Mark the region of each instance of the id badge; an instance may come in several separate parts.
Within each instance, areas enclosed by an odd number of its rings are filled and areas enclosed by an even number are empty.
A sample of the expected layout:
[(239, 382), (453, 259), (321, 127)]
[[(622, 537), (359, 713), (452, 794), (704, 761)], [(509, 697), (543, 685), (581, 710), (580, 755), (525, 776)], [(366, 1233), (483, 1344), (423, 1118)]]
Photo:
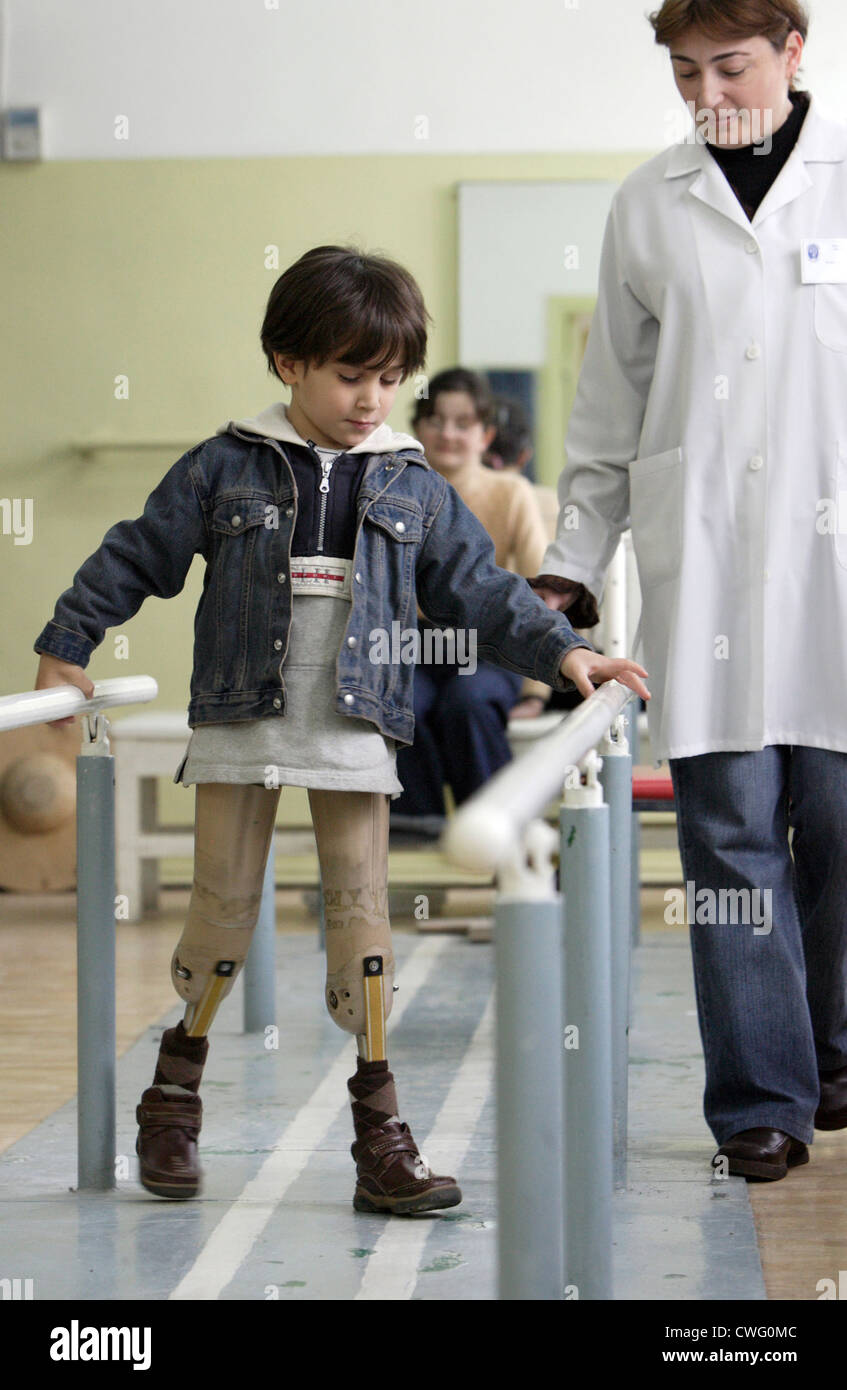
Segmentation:
[(840, 238), (823, 238), (803, 240), (801, 244), (802, 283), (822, 284), (831, 283), (839, 284), (847, 282), (847, 237)]

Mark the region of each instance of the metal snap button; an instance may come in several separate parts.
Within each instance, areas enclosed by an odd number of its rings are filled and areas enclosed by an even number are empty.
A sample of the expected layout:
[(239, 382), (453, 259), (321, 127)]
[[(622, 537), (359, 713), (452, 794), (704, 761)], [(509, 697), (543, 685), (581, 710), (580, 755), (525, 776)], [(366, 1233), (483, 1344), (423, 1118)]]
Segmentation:
[(281, 639), (278, 638), (274, 640), (274, 650), (280, 650), (283, 644)]
[(355, 577), (355, 581), (358, 583), (362, 583), (362, 578), (360, 572), (356, 572)]
[(241, 519), (240, 515), (234, 515), (231, 519), (231, 523), (235, 528), (241, 524)]
[(406, 530), (405, 524), (401, 521), (396, 521), (395, 524), (395, 528), (398, 532), (402, 533)]
[(284, 583), (286, 579), (286, 574), (281, 572), (277, 574), (277, 579), (279, 583)]
[(279, 709), (281, 706), (282, 702), (280, 697), (275, 697), (273, 701), (273, 707)]
[(353, 695), (348, 693), (344, 695), (343, 699), (345, 704), (350, 705), (354, 704), (354, 699)]
[(289, 517), (293, 515), (294, 511), (294, 507), (288, 507), (285, 512), (285, 515)]
[(355, 647), (357, 642), (356, 638), (352, 636), (347, 638), (347, 643), (348, 647)]

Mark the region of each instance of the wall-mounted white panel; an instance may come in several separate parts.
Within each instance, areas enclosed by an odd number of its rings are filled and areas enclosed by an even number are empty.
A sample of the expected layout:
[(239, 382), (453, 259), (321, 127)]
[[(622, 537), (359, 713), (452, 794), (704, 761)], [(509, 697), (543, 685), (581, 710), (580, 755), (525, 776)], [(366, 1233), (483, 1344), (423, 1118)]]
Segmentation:
[(463, 183), (459, 187), (459, 360), (470, 364), (534, 369), (541, 366), (546, 356), (547, 298), (552, 295), (595, 295), (597, 287), (601, 244), (615, 183), (563, 180), (552, 182)]

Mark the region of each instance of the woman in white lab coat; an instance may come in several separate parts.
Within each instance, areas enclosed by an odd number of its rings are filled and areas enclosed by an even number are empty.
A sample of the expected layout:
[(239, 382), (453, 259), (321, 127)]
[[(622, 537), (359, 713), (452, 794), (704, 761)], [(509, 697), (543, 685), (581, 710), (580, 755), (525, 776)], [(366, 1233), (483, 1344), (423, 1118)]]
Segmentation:
[(677, 88), (694, 118), (691, 135), (630, 174), (613, 199), (603, 246), (598, 301), (569, 428), (558, 499), (578, 511), (547, 550), (536, 586), (551, 607), (585, 609), (602, 596), (604, 576), (623, 529), (631, 525), (643, 598), (642, 638), (652, 697), (648, 715), (653, 755), (670, 763), (688, 898), (698, 1011), (706, 1064), (705, 1113), (729, 1172), (774, 1179), (807, 1160), (814, 1129), (847, 1128), (847, 129), (822, 115), (813, 96), (793, 89), (809, 22), (796, 0), (667, 0), (651, 18), (657, 42), (668, 46)]

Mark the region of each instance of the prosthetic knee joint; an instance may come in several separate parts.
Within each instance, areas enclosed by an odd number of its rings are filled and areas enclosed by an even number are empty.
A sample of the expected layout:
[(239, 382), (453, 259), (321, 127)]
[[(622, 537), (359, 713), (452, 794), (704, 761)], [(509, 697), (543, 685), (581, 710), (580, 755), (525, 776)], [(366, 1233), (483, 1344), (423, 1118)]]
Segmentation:
[(326, 1001), (330, 1016), (343, 1030), (356, 1034), (359, 1055), (369, 1061), (384, 1060), (386, 1056), (385, 1025), (393, 1003), (394, 958), (392, 952), (382, 944), (357, 953), (343, 968), (327, 976)]
[[(182, 1025), (187, 1036), (205, 1036), (220, 1004), (230, 991), (246, 959), (258, 914), (260, 897), (226, 905), (230, 911), (213, 913), (201, 910), (202, 895), (196, 895), (192, 902), (185, 928), (172, 958), (171, 969), (172, 980), (177, 993), (188, 1003)], [(229, 920), (220, 921), (224, 914)]]

